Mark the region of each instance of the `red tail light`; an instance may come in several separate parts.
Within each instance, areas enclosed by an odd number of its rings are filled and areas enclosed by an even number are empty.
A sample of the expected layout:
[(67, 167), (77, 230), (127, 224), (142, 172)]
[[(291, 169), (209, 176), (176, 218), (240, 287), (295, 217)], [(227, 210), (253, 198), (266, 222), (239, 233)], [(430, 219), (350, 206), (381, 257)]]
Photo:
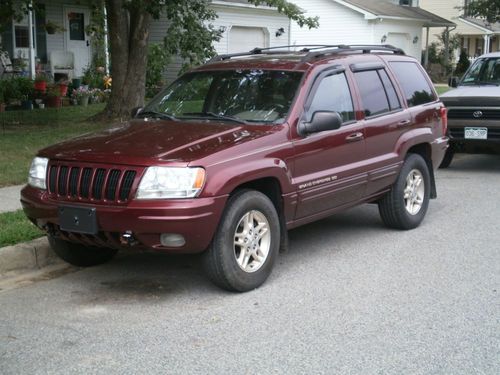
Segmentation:
[(443, 106), (440, 110), (440, 115), (442, 127), (443, 135), (446, 135), (447, 133), (447, 126), (448, 128), (447, 121), (447, 109), (444, 107)]

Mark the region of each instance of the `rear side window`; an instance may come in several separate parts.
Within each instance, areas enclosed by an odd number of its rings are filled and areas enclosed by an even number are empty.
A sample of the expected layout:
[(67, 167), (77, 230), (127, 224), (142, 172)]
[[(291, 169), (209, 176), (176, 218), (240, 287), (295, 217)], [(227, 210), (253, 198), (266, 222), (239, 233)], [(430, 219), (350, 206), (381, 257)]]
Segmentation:
[(410, 62), (389, 62), (405, 94), (407, 102), (410, 107), (428, 103), (436, 100), (432, 89), (424, 75), (416, 63)]
[(388, 99), (381, 80), (376, 70), (371, 70), (369, 71), (365, 71), (357, 72), (354, 74), (360, 93), (363, 106), (363, 110), (366, 116), (375, 116), (390, 111)]
[(336, 111), (341, 115), (343, 122), (353, 121), (355, 117), (351, 95), (345, 75), (341, 73), (328, 76), (323, 78), (316, 91), (309, 110), (312, 113), (319, 111)]

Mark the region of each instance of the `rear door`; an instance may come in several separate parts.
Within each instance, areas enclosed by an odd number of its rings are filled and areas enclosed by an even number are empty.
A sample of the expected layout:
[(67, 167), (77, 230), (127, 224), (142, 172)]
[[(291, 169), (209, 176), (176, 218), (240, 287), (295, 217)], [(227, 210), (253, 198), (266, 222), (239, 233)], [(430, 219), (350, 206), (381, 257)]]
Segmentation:
[(360, 169), (360, 163), (365, 157), (365, 146), (363, 124), (356, 122), (351, 89), (351, 83), (343, 69), (335, 69), (321, 73), (315, 81), (306, 102), (304, 120), (309, 122), (314, 112), (319, 111), (335, 111), (339, 113), (344, 121), (340, 129), (311, 134), (294, 140), (295, 155), (294, 160), (293, 182), (298, 192), (298, 201), (296, 215), (297, 220), (339, 207), (358, 200), (363, 196), (366, 187), (367, 175)]
[(369, 62), (371, 63), (353, 64), (351, 66), (360, 96), (363, 115), (366, 141), (366, 166), (369, 173), (369, 180), (366, 195), (371, 196), (391, 185), (395, 180), (401, 164), (396, 148), (398, 141), (402, 134), (412, 127), (413, 121), (410, 113), (405, 108), (397, 93), (393, 82), (386, 69), (385, 64)]

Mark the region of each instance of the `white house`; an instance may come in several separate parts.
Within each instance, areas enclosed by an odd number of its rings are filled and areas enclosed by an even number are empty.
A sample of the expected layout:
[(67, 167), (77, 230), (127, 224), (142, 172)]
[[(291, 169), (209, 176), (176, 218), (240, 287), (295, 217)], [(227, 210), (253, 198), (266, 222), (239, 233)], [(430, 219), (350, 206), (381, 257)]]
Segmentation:
[(320, 24), (318, 29), (309, 30), (298, 26), (292, 22), (290, 39), (293, 44), (305, 44), (309, 43), (330, 44), (390, 44), (403, 49), (406, 54), (413, 56), (420, 60), (422, 51), (422, 28), (454, 26), (454, 23), (418, 7), (418, 2), (409, 0), (392, 1), (388, 0), (292, 0), (311, 16), (318, 15)]

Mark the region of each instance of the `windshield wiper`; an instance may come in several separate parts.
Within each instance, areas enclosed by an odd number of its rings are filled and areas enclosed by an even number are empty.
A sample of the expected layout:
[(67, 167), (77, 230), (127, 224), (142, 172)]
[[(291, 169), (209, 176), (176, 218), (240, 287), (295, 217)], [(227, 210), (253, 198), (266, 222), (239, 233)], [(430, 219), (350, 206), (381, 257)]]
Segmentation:
[(138, 114), (137, 117), (152, 117), (156, 118), (165, 119), (176, 121), (178, 120), (175, 116), (165, 113), (148, 110), (149, 111), (143, 111)]
[(206, 112), (200, 112), (186, 113), (183, 115), (194, 115), (204, 117), (209, 117), (224, 120), (235, 122), (242, 124), (247, 124), (247, 122), (241, 119), (231, 116), (224, 115), (215, 113), (210, 111)]

